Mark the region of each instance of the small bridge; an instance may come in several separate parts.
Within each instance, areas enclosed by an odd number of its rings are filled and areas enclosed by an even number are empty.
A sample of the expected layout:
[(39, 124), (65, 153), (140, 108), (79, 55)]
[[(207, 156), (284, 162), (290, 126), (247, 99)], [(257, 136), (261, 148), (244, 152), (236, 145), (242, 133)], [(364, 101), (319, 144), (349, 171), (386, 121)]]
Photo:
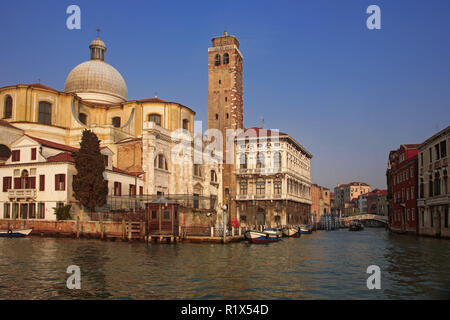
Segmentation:
[(389, 217), (385, 216), (370, 214), (361, 214), (363, 215), (358, 215), (347, 217), (345, 217), (341, 219), (344, 223), (348, 223), (354, 220), (364, 221), (365, 220), (373, 220), (378, 221), (383, 223), (387, 223), (388, 222), (388, 218)]

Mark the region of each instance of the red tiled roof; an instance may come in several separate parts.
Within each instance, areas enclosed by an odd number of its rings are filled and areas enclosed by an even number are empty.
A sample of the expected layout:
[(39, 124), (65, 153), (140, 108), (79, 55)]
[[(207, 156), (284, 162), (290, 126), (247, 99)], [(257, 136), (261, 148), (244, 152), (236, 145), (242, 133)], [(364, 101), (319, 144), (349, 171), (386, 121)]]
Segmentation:
[(57, 143), (43, 139), (34, 137), (33, 136), (25, 135), (28, 137), (34, 140), (44, 146), (55, 149), (71, 152), (76, 152), (80, 149), (73, 147)]
[(115, 167), (113, 167), (113, 172), (121, 173), (134, 176), (138, 176), (142, 173), (134, 172), (129, 172), (125, 170), (120, 169)]
[(64, 153), (60, 153), (54, 156), (48, 158), (47, 161), (52, 162), (69, 162), (74, 163), (75, 161), (71, 154), (72, 153), (65, 152)]

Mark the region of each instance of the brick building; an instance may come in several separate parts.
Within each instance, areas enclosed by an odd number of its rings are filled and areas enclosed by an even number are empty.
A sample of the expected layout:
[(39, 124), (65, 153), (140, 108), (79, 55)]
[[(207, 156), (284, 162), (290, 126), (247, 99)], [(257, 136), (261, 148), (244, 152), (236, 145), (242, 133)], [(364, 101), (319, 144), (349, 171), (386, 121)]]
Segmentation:
[(390, 203), (389, 224), (391, 231), (402, 233), (417, 233), (417, 197), (418, 193), (417, 182), (417, 164), (418, 144), (403, 144), (396, 150), (390, 152), (388, 170), (387, 176), (390, 181), (388, 181), (388, 198)]

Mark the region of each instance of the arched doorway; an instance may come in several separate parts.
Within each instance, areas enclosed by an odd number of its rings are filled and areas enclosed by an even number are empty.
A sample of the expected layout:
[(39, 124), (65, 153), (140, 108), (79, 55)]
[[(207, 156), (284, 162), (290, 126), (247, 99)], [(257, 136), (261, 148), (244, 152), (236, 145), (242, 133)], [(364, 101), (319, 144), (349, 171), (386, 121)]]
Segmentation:
[(256, 214), (256, 225), (265, 225), (266, 215), (265, 210), (262, 208), (258, 208)]

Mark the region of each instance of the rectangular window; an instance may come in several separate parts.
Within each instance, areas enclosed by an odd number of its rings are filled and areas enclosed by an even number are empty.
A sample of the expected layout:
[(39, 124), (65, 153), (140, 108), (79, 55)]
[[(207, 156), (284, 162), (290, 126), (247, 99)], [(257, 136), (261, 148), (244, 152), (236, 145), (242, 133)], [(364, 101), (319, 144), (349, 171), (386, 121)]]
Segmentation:
[(432, 227), (434, 226), (433, 215), (434, 208), (432, 206), (430, 209), (430, 226)]
[(430, 146), (429, 151), (429, 161), (431, 165), (432, 160), (433, 162), (432, 153), (432, 149)]
[(170, 220), (170, 211), (166, 209), (165, 211), (164, 209), (163, 218), (165, 220)]
[(3, 192), (7, 192), (8, 190), (12, 188), (12, 177), (3, 177)]
[(151, 216), (152, 220), (156, 220), (157, 218), (157, 211), (156, 210), (152, 210), (152, 212)]
[(425, 166), (424, 165), (424, 162), (423, 153), (422, 151), (420, 155), (421, 163), (421, 167)]
[(440, 145), (438, 144), (435, 145), (435, 150), (436, 160), (439, 160), (440, 158)]
[(445, 228), (448, 228), (449, 226), (449, 214), (450, 216), (449, 210), (449, 206), (447, 205), (445, 206), (444, 207), (444, 213), (445, 219), (444, 224)]
[(108, 167), (109, 162), (108, 157), (108, 155), (103, 155), (103, 156), (105, 167)]
[(39, 191), (45, 191), (45, 175), (40, 175), (39, 178)]
[(440, 142), (440, 146), (441, 158), (443, 158), (447, 156), (447, 153), (446, 140), (442, 140), (444, 141)]
[(11, 204), (9, 203), (4, 203), (4, 209), (3, 218), (6, 219), (10, 219), (10, 212)]
[(65, 191), (65, 174), (56, 174), (55, 177), (55, 191)]
[(37, 150), (36, 148), (32, 148), (31, 151), (31, 160), (36, 160), (37, 154)]
[(193, 194), (194, 198), (193, 199), (193, 207), (197, 209), (199, 208), (199, 194)]
[(411, 214), (412, 216), (411, 217), (412, 221), (415, 221), (415, 210), (413, 207), (411, 210)]
[(13, 219), (17, 219), (19, 214), (19, 204), (17, 203), (13, 203), (12, 212), (12, 217)]
[(248, 184), (246, 183), (241, 183), (240, 186), (240, 194), (243, 195), (247, 195), (248, 189)]
[(142, 195), (143, 195), (144, 192), (142, 191), (144, 190), (142, 186), (140, 186), (139, 189), (139, 194)]
[(136, 196), (136, 186), (132, 184), (130, 184), (129, 187), (129, 196)]
[(22, 189), (22, 179), (19, 177), (15, 177), (14, 180), (14, 189)]
[(264, 195), (265, 193), (265, 181), (261, 181), (256, 183), (256, 194), (259, 195)]
[(16, 162), (20, 161), (20, 150), (14, 150), (11, 152), (12, 158), (12, 162)]
[(27, 219), (28, 215), (28, 204), (24, 203), (26, 204), (20, 204), (20, 219)]
[(121, 196), (122, 187), (120, 182), (114, 182), (114, 196)]
[(277, 195), (281, 195), (282, 191), (282, 182), (280, 181), (275, 181), (274, 184), (274, 193)]
[(34, 203), (30, 203), (29, 206), (29, 214), (28, 212), (29, 219), (35, 219), (36, 217), (36, 204)]
[(45, 203), (42, 203), (42, 202), (38, 204), (38, 219), (45, 219)]

